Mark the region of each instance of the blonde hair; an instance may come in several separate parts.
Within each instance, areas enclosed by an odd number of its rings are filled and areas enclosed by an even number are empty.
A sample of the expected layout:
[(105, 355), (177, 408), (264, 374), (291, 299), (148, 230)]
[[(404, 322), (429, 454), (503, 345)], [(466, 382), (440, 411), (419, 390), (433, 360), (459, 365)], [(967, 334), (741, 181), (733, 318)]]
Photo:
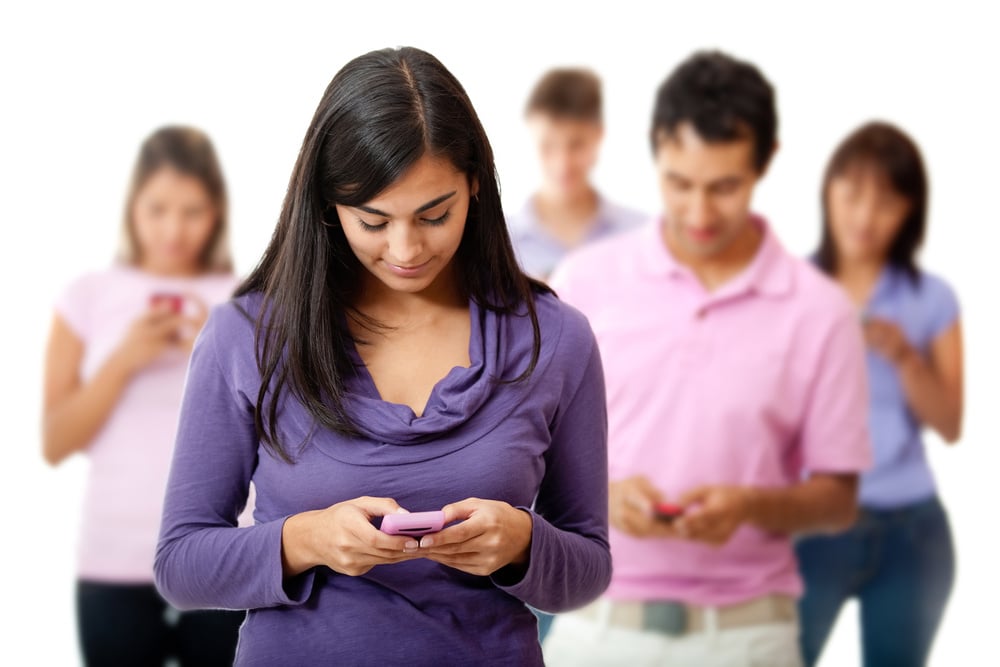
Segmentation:
[(216, 226), (202, 253), (201, 266), (207, 272), (232, 272), (233, 266), (229, 243), (228, 206), (227, 190), (220, 164), (211, 141), (205, 133), (193, 127), (179, 126), (167, 126), (157, 130), (142, 143), (131, 177), (126, 198), (121, 237), (116, 259), (120, 262), (135, 265), (139, 260), (139, 249), (132, 218), (132, 213), (138, 193), (153, 174), (162, 168), (169, 167), (199, 180), (212, 198), (217, 212)]

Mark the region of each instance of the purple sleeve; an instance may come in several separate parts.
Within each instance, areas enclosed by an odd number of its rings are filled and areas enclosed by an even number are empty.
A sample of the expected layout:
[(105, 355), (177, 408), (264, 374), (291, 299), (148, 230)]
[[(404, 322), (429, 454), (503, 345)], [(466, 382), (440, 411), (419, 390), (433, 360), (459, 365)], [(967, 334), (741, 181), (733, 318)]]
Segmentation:
[(933, 275), (923, 274), (927, 318), (927, 344), (930, 344), (954, 324), (959, 318), (960, 312), (958, 299), (953, 289), (943, 280)]
[(520, 581), (513, 583), (503, 581), (501, 576), (494, 575), (494, 582), (510, 594), (543, 611), (562, 612), (583, 606), (602, 594), (611, 580), (611, 560), (608, 537), (607, 414), (603, 373), (597, 345), (587, 327), (592, 347), (583, 377), (575, 391), (566, 394), (573, 397), (560, 406), (546, 460), (547, 471), (540, 488), (532, 514), (533, 526), (529, 565)]
[[(247, 502), (248, 488), (257, 461), (258, 443), (253, 421), (254, 401), (230, 385), (230, 380), (238, 376), (237, 360), (251, 351), (240, 347), (239, 341), (253, 339), (233, 330), (241, 317), (230, 303), (215, 309), (195, 344), (188, 371), (171, 470), (167, 488), (159, 541), (154, 564), (156, 584), (163, 597), (180, 609), (201, 608), (247, 609), (303, 603), (308, 597), (314, 581), (312, 571), (287, 580), (283, 578), (281, 552), (282, 519), (240, 528), (236, 521)], [(231, 342), (223, 348), (215, 342), (220, 336)]]

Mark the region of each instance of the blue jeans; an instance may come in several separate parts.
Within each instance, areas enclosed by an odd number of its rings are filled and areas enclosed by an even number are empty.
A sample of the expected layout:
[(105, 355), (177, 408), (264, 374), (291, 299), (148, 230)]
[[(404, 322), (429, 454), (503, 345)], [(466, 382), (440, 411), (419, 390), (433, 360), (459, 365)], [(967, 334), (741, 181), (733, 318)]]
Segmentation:
[(536, 617), (538, 622), (539, 638), (539, 642), (543, 643), (545, 638), (549, 632), (553, 623), (555, 616), (529, 607)]
[(858, 597), (860, 609), (863, 664), (867, 667), (921, 666), (925, 664), (953, 585), (955, 564), (951, 532), (947, 514), (936, 497), (926, 501), (893, 510), (862, 509), (858, 521), (852, 529), (839, 535), (810, 537), (800, 540), (796, 547), (806, 589), (800, 604), (802, 650), (806, 666), (815, 665), (841, 608), (849, 598)]

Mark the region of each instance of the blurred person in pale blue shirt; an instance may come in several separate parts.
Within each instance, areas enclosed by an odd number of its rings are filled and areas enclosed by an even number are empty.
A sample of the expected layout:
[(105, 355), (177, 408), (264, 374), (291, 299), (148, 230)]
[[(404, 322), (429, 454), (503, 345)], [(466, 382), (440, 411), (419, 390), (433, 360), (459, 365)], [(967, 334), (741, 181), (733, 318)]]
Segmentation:
[(508, 224), (517, 255), (525, 273), (544, 281), (564, 255), (580, 245), (635, 226), (650, 217), (608, 200), (591, 184), (591, 173), (597, 161), (603, 137), (602, 86), (599, 77), (588, 69), (560, 68), (549, 71), (537, 82), (526, 105), (525, 116), (537, 148), (542, 174), (542, 183), (517, 212), (508, 216)]
[(807, 589), (800, 606), (805, 664), (815, 665), (843, 604), (850, 598), (859, 599), (863, 665), (925, 665), (953, 585), (955, 562), (950, 526), (927, 461), (922, 435), (925, 426), (935, 430), (947, 444), (959, 440), (963, 407), (963, 353), (958, 301), (951, 287), (942, 279), (923, 270), (915, 260), (926, 226), (928, 182), (921, 155), (913, 140), (896, 127), (883, 123), (867, 123), (847, 137), (831, 157), (822, 188), (824, 226), (816, 263), (845, 289), (857, 306), (869, 348), (867, 362), (870, 387), (870, 424), (876, 465), (862, 477), (859, 498), (861, 513), (854, 527), (842, 535), (809, 537), (798, 542), (798, 553)]

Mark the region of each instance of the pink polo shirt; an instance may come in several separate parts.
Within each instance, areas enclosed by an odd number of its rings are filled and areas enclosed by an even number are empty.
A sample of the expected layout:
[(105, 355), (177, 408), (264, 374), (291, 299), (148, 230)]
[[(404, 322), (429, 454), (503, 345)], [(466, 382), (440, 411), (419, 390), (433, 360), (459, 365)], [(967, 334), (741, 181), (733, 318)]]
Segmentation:
[[(871, 465), (864, 347), (856, 313), (842, 292), (806, 262), (788, 254), (763, 220), (756, 221), (765, 233), (756, 257), (743, 272), (712, 293), (671, 256), (661, 238), (659, 221), (577, 251), (558, 267), (550, 282), (561, 297), (585, 313), (596, 335), (604, 365), (609, 411), (609, 474), (612, 481), (643, 474), (671, 500), (700, 485), (787, 487), (813, 472), (857, 472)], [(801, 595), (802, 587), (790, 539), (745, 525), (722, 547), (671, 539), (636, 539), (611, 530), (614, 575), (607, 596), (617, 599), (674, 600), (705, 605), (732, 604), (771, 593)]]

